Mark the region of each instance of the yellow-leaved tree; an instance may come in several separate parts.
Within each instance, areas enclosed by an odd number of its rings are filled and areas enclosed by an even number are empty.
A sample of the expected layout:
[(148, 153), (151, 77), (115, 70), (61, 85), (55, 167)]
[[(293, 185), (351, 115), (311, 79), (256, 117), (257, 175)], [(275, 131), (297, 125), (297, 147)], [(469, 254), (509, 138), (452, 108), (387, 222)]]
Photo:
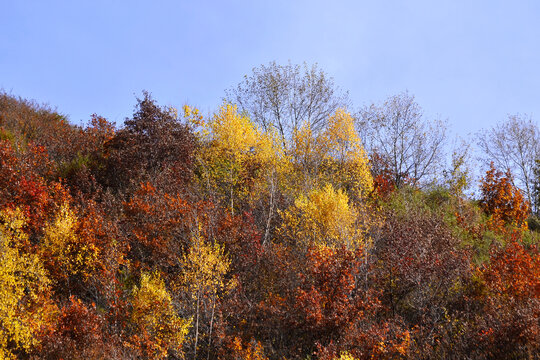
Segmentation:
[(87, 279), (95, 269), (99, 260), (99, 248), (93, 244), (82, 239), (76, 234), (78, 223), (76, 215), (67, 203), (64, 203), (59, 210), (55, 219), (47, 224), (44, 229), (44, 236), (43, 241), (40, 246), (42, 252), (50, 264), (49, 268), (57, 270), (59, 278), (75, 275), (80, 275), (83, 279)]
[(279, 233), (297, 243), (304, 246), (322, 246), (333, 247), (343, 245), (350, 249), (355, 249), (363, 245), (365, 238), (365, 230), (357, 222), (358, 213), (355, 208), (350, 202), (346, 193), (341, 190), (335, 190), (331, 184), (326, 184), (323, 188), (311, 190), (307, 196), (301, 195), (295, 200), (294, 205), (282, 213), (283, 222)]
[[(203, 234), (199, 225), (198, 231), (194, 235), (191, 245), (183, 260), (183, 271), (181, 277), (181, 285), (191, 297), (191, 303), (194, 303), (195, 320), (194, 329), (194, 358), (196, 358), (202, 320), (207, 317), (209, 322), (206, 327), (206, 334), (209, 340), (208, 347), (209, 349), (213, 329), (216, 303), (221, 292), (232, 287), (233, 283), (227, 283), (225, 278), (230, 266), (230, 261), (224, 252), (224, 247), (217, 243), (209, 241)], [(209, 314), (203, 314), (203, 309), (209, 309)]]
[(287, 188), (292, 195), (299, 191), (305, 192), (317, 186), (319, 181), (320, 167), (324, 158), (324, 150), (320, 143), (320, 137), (315, 137), (310, 124), (302, 124), (293, 134), (290, 153), (293, 159), (293, 164), (294, 171), (289, 178), (288, 184)]
[(355, 128), (352, 116), (343, 109), (339, 109), (327, 119), (326, 127), (321, 132), (314, 134), (309, 123), (304, 124), (295, 131), (292, 138), (291, 151), (294, 164), (295, 172), (290, 178), (291, 188), (291, 193), (308, 192), (315, 188), (323, 187), (325, 183), (332, 183), (334, 187), (345, 190), (350, 198), (356, 203), (363, 201), (373, 190), (373, 180), (369, 165), (369, 160), (363, 147), (359, 136)]
[(359, 136), (354, 126), (354, 122), (352, 117), (349, 113), (342, 109), (338, 109), (335, 114), (329, 117), (327, 127), (320, 137), (319, 141), (324, 149), (325, 156), (323, 170), (326, 173), (325, 180), (333, 182), (335, 186), (346, 189), (350, 197), (357, 201), (363, 199), (373, 191), (373, 180), (369, 165), (369, 160), (363, 147)]
[(328, 118), (326, 127), (315, 136), (309, 124), (304, 124), (294, 133), (291, 150), (294, 170), (289, 178), (289, 194), (295, 196), (294, 204), (281, 213), (283, 222), (278, 232), (293, 242), (304, 246), (321, 245), (333, 247), (343, 245), (350, 249), (355, 249), (369, 242), (368, 231), (380, 223), (377, 212), (369, 198), (373, 190), (373, 181), (367, 156), (355, 127), (352, 116), (344, 110), (339, 109)]
[(246, 204), (251, 208), (256, 207), (264, 210), (258, 213), (261, 225), (264, 229), (263, 244), (269, 240), (272, 225), (272, 221), (275, 216), (279, 194), (291, 173), (291, 157), (287, 155), (283, 146), (283, 140), (277, 131), (270, 126), (263, 131), (258, 127), (244, 114), (239, 114), (235, 105), (225, 104), (207, 121), (199, 114), (198, 110), (185, 107), (185, 115), (189, 122), (194, 126), (203, 145), (200, 150), (198, 158), (200, 179), (202, 187), (210, 194), (222, 201), (233, 215)]
[(357, 360), (357, 358), (353, 357), (350, 353), (346, 352), (342, 352), (339, 357), (336, 357), (335, 360)]
[(135, 325), (137, 329), (136, 335), (131, 338), (134, 344), (147, 358), (158, 359), (166, 358), (169, 351), (173, 351), (180, 352), (186, 336), (191, 325), (191, 319), (182, 319), (175, 312), (170, 294), (168, 293), (164, 282), (161, 278), (158, 273), (142, 273), (140, 281), (140, 285), (134, 288), (132, 296), (132, 304), (133, 308), (131, 316), (131, 320)]
[(56, 308), (50, 299), (50, 282), (40, 258), (35, 254), (22, 253), (21, 246), (29, 241), (26, 235), (22, 230), (26, 223), (24, 216), (20, 210), (5, 210), (0, 212), (0, 359), (15, 359), (14, 352), (23, 353), (27, 352), (39, 343), (39, 333), (52, 324)]
[(236, 105), (224, 104), (213, 117), (206, 121), (199, 115), (197, 110), (185, 107), (185, 116), (198, 128), (198, 135), (204, 145), (198, 157), (202, 184), (211, 193), (215, 188), (221, 197), (227, 200), (229, 210), (234, 213), (236, 205), (236, 200), (253, 200), (253, 194), (261, 193), (255, 189), (262, 187), (259, 175), (263, 170), (277, 163), (277, 159), (283, 155), (279, 140), (273, 132), (262, 132), (254, 125), (246, 115), (238, 113)]

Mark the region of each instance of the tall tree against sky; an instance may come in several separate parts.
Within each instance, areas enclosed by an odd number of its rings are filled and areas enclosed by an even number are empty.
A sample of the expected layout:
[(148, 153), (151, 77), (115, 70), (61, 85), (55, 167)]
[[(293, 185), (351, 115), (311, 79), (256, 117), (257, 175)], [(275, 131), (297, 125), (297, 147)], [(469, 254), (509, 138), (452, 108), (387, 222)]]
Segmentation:
[(245, 75), (243, 81), (226, 92), (228, 101), (238, 104), (241, 110), (245, 111), (251, 116), (253, 120), (267, 130), (271, 127), (275, 127), (284, 139), (289, 139), (299, 127), (308, 123), (313, 130), (319, 130), (325, 125), (327, 118), (339, 108), (348, 106), (348, 93), (342, 91), (334, 85), (334, 80), (315, 64), (309, 66), (306, 62), (302, 66), (290, 62), (286, 65), (279, 65), (275, 61), (268, 64), (253, 68), (252, 75)]
[(370, 153), (379, 155), (390, 169), (396, 187), (401, 187), (409, 178), (416, 185), (433, 179), (436, 174), (443, 159), (443, 153), (446, 137), (446, 128), (441, 120), (432, 120), (424, 117), (422, 109), (415, 100), (414, 96), (406, 92), (390, 97), (381, 105), (373, 104), (360, 110), (358, 125), (365, 138), (366, 144)]
[(538, 211), (538, 205), (535, 201), (534, 196), (534, 186), (535, 178), (534, 174), (535, 162), (540, 157), (540, 130), (532, 118), (525, 115), (515, 114), (517, 115), (509, 115), (507, 120), (500, 123), (487, 130), (480, 132), (478, 138), (478, 144), (483, 153), (483, 159), (486, 165), (494, 162), (495, 167), (504, 171), (509, 170), (512, 172), (515, 185), (519, 187), (523, 191), (526, 198), (533, 208), (533, 211)]

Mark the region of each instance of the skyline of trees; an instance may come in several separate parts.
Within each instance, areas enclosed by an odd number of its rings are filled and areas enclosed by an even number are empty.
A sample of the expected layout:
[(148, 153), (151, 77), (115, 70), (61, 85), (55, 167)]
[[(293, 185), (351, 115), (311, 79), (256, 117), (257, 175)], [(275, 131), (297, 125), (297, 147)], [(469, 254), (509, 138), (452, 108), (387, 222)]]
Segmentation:
[[(473, 198), (464, 190), (475, 185), (470, 175), (471, 163), (467, 146), (456, 149), (447, 164), (441, 150), (445, 131), (429, 131), (431, 119), (422, 117), (420, 106), (406, 92), (366, 109), (365, 121), (371, 123), (371, 140), (364, 145), (360, 118), (340, 107), (329, 112), (319, 127), (302, 120), (285, 138), (278, 129), (255, 121), (238, 107), (225, 101), (212, 115), (203, 116), (197, 108), (186, 106), (180, 111), (157, 103), (147, 91), (138, 99), (132, 116), (120, 127), (95, 114), (86, 126), (71, 125), (64, 117), (38, 104), (0, 94), (0, 293), (6, 301), (0, 303), (0, 356), (7, 359), (414, 359), (533, 359), (540, 356), (540, 227), (526, 195), (510, 170), (498, 168), (494, 159), (478, 181), (479, 191)], [(389, 139), (401, 145), (385, 152), (380, 146)], [(514, 142), (521, 137), (509, 137), (504, 140)]]

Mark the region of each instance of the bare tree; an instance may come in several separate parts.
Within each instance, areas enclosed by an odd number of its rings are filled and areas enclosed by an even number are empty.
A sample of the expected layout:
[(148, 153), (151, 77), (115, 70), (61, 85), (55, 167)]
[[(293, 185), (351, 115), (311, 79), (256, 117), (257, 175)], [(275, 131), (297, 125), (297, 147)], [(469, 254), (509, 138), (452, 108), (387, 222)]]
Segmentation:
[(433, 179), (439, 169), (443, 156), (443, 149), (446, 138), (446, 126), (439, 120), (428, 120), (424, 118), (421, 107), (415, 102), (414, 97), (407, 92), (390, 97), (381, 105), (374, 104), (361, 110), (358, 119), (358, 126), (366, 147), (371, 154), (376, 156), (392, 175), (394, 182), (397, 187), (403, 186), (407, 179), (417, 185)]
[(535, 161), (540, 157), (540, 132), (538, 127), (531, 117), (524, 115), (517, 114), (515, 115), (509, 115), (507, 120), (498, 124), (490, 129), (482, 131), (478, 135), (478, 144), (480, 148), (484, 153), (482, 159), (486, 165), (493, 161), (496, 167), (503, 170), (510, 170), (514, 176), (515, 185), (521, 189), (525, 194), (533, 209), (537, 211), (538, 204), (534, 200), (534, 189), (535, 177), (534, 173), (535, 165)]
[(233, 88), (226, 91), (226, 100), (239, 106), (240, 110), (247, 112), (255, 122), (259, 124), (266, 130), (271, 126), (277, 129), (284, 140), (289, 138), (302, 124), (309, 124), (314, 131), (320, 130), (324, 125), (328, 116), (340, 107), (345, 107), (349, 104), (348, 93), (343, 93), (335, 86), (332, 79), (315, 64), (309, 67), (305, 62), (302, 66), (289, 63), (285, 65), (278, 65), (275, 61), (255, 68), (250, 76), (245, 75), (243, 81)]

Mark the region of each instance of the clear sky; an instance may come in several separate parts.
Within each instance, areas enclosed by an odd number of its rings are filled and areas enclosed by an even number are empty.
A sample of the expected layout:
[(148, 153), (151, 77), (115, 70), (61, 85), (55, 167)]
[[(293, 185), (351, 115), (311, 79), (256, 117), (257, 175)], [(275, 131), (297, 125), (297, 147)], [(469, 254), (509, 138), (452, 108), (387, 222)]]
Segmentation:
[(510, 113), (527, 113), (540, 120), (540, 1), (411, 0), (333, 1), (306, 0), (236, 1), (180, 1), (91, 0), (86, 1), (0, 0), (0, 88), (12, 94), (50, 104), (79, 124), (87, 121), (94, 112), (119, 123), (132, 114), (136, 97), (146, 88), (161, 104), (179, 106), (188, 103), (199, 107), (206, 112), (215, 109), (220, 103), (226, 89), (237, 84), (253, 67), (275, 60), (279, 63), (317, 62), (341, 88), (348, 90), (355, 109), (365, 104), (382, 101), (388, 96), (407, 90), (415, 96), (427, 115), (448, 119), (453, 132), (462, 135), (489, 127)]

